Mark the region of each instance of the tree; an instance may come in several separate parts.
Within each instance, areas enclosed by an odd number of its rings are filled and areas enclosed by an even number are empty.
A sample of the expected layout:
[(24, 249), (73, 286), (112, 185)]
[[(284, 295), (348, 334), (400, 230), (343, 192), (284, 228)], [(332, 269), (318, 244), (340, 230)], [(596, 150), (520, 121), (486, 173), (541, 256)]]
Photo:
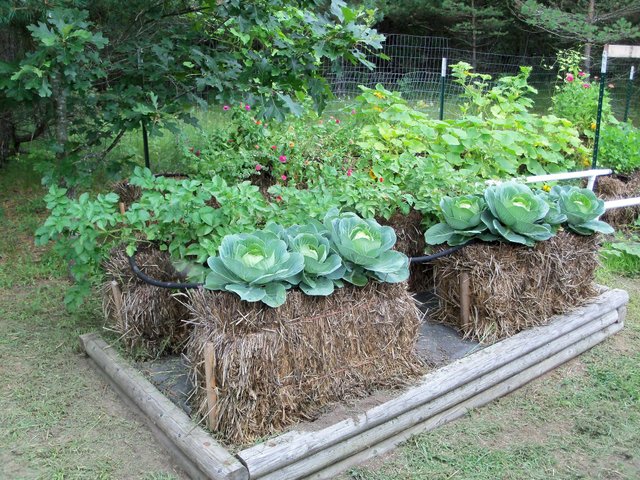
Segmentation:
[(640, 14), (640, 2), (633, 0), (600, 1), (596, 6), (596, 0), (576, 0), (568, 2), (542, 2), (535, 0), (517, 0), (515, 4), (515, 11), (521, 18), (526, 23), (567, 41), (574, 45), (577, 43), (584, 44), (584, 53), (586, 70), (590, 70), (592, 46), (596, 45), (601, 46), (608, 43), (631, 41), (640, 37), (640, 26), (630, 20), (636, 15)]
[[(264, 116), (280, 119), (287, 113), (299, 113), (302, 98), (309, 95), (320, 110), (330, 92), (319, 72), (322, 62), (340, 57), (372, 66), (365, 58), (368, 53), (380, 47), (382, 36), (367, 26), (372, 19), (370, 13), (350, 8), (341, 0), (294, 1), (290, 0), (216, 0), (182, 1), (104, 0), (82, 3), (87, 9), (76, 9), (76, 2), (68, 0), (60, 8), (41, 10), (42, 2), (20, 1), (36, 21), (28, 27), (34, 43), (33, 48), (16, 61), (0, 63), (0, 90), (7, 99), (25, 105), (46, 104), (46, 126), (55, 129), (54, 143), (59, 165), (77, 162), (78, 158), (104, 158), (125, 132), (143, 125), (152, 131), (174, 126), (177, 119), (189, 120), (191, 107), (197, 102), (205, 107), (204, 94), (218, 102), (244, 101)], [(12, 16), (0, 10), (0, 18), (10, 25)]]

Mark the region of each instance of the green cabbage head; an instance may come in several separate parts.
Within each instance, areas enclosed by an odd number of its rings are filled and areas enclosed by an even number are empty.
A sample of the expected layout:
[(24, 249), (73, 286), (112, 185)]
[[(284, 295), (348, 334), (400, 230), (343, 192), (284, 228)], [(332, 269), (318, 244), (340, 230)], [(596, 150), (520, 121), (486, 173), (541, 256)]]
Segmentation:
[[(475, 195), (466, 195), (451, 198), (446, 196), (441, 199), (440, 204), (444, 221), (429, 228), (425, 233), (425, 240), (428, 245), (438, 245), (446, 242), (451, 246), (460, 245), (466, 243), (474, 237), (482, 236), (483, 232), (487, 231), (487, 226), (481, 220), (481, 216), (486, 206), (483, 198)], [(483, 238), (489, 241), (490, 238)]]
[(393, 283), (402, 282), (409, 277), (408, 258), (403, 253), (391, 250), (396, 241), (396, 236), (394, 231), (391, 227), (379, 225), (374, 219), (363, 219), (352, 213), (338, 214), (337, 210), (333, 209), (326, 215), (324, 222), (335, 250), (342, 258), (346, 268), (343, 279), (357, 286), (365, 286), (368, 282), (368, 278), (373, 278), (379, 281)]
[(589, 189), (571, 186), (567, 187), (553, 187), (552, 194), (556, 196), (559, 207), (561, 211), (567, 218), (567, 224), (568, 228), (576, 233), (583, 235), (589, 235), (597, 232), (606, 234), (610, 234), (615, 231), (608, 223), (598, 220), (598, 217), (604, 213), (605, 209), (603, 200), (597, 198), (595, 194)]
[(223, 238), (217, 257), (210, 257), (207, 263), (211, 270), (205, 280), (205, 288), (213, 290), (222, 290), (237, 293), (242, 300), (250, 302), (261, 301), (271, 307), (278, 307), (286, 301), (286, 290), (297, 283), (297, 277), (304, 267), (304, 258), (301, 253), (288, 251), (286, 243), (271, 232), (259, 231), (254, 233), (229, 235)]
[(482, 215), (482, 220), (492, 234), (500, 236), (510, 242), (532, 246), (538, 241), (548, 240), (553, 235), (553, 231), (548, 223), (543, 223), (546, 216), (549, 211), (549, 206), (545, 200), (535, 194), (530, 188), (525, 185), (514, 182), (508, 182), (488, 187), (485, 191), (484, 196), (488, 209)]

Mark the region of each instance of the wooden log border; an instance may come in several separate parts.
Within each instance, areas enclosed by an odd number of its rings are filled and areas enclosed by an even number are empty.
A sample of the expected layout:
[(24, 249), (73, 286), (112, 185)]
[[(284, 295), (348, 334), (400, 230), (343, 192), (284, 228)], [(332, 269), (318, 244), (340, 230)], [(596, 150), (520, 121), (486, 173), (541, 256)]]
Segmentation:
[(151, 427), (152, 431), (191, 478), (196, 479), (227, 480), (248, 480), (249, 476), (246, 467), (222, 446), (208, 433), (194, 423), (180, 408), (175, 405), (154, 386), (137, 370), (131, 366), (96, 333), (80, 335), (80, 343), (98, 371), (105, 376), (116, 392), (125, 399), (125, 403), (132, 406)]
[(136, 370), (130, 366), (96, 334), (81, 335), (81, 344), (98, 370), (131, 407), (142, 414), (162, 443), (193, 478), (256, 480), (332, 479), (342, 471), (394, 448), (412, 435), (431, 430), (463, 415), (469, 410), (483, 405), (514, 390), (587, 350), (622, 328), (629, 294), (622, 290), (608, 290), (587, 305), (557, 318), (547, 325), (528, 330), (483, 349), (424, 376), (418, 384), (383, 404), (368, 411), (315, 432), (292, 431), (238, 452), (235, 457), (189, 419), (186, 414), (167, 399)]

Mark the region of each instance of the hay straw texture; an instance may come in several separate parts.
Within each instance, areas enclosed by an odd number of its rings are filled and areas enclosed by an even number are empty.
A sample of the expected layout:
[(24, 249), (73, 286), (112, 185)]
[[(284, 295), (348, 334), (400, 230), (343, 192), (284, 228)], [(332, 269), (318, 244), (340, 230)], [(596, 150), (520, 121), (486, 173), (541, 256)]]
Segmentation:
[[(230, 443), (243, 444), (276, 432), (301, 419), (312, 419), (330, 402), (352, 397), (365, 396), (375, 389), (401, 386), (425, 370), (415, 350), (421, 316), (404, 284), (381, 284), (373, 283), (363, 288), (344, 287), (328, 297), (309, 297), (297, 291), (289, 291), (286, 303), (275, 310), (258, 303), (246, 303), (231, 293), (200, 290), (189, 292), (194, 328), (186, 350), (192, 365), (196, 389), (193, 399), (200, 416), (206, 416), (209, 428)], [(204, 349), (207, 342), (211, 343), (214, 353), (213, 374), (218, 400), (211, 412), (207, 402), (204, 359)]]
[[(186, 341), (188, 325), (184, 321), (188, 316), (188, 309), (176, 299), (171, 290), (148, 285), (137, 278), (131, 270), (124, 249), (120, 248), (112, 251), (109, 259), (104, 266), (109, 278), (102, 288), (103, 310), (108, 326), (119, 334), (127, 351), (138, 356), (156, 357), (166, 352), (179, 352)], [(147, 246), (139, 250), (135, 260), (143, 272), (152, 277), (164, 281), (179, 281), (182, 277), (175, 271), (168, 254)], [(116, 282), (117, 289), (112, 288), (112, 282)]]
[[(545, 324), (552, 315), (564, 313), (586, 301), (597, 294), (593, 279), (598, 262), (596, 236), (581, 236), (566, 232), (560, 232), (548, 241), (538, 242), (534, 248), (504, 243), (480, 243), (468, 246), (449, 256), (438, 259), (435, 263), (436, 292), (440, 301), (440, 306), (432, 315), (432, 319), (454, 326), (464, 337), (486, 343), (492, 343), (530, 327)], [(460, 318), (460, 275), (466, 271), (470, 280), (470, 313), (468, 322), (464, 323)]]
[[(596, 183), (596, 192), (599, 197), (608, 200), (613, 200), (640, 196), (640, 173), (635, 173), (630, 176), (617, 176), (599, 177)], [(605, 221), (612, 225), (616, 229), (630, 225), (640, 216), (640, 206), (632, 206), (634, 207), (617, 208), (606, 211), (601, 220)]]
[[(381, 218), (377, 219), (381, 225), (387, 225), (392, 227), (396, 233), (397, 239), (394, 249), (401, 252), (410, 257), (419, 256), (424, 255), (426, 244), (423, 231), (422, 223), (423, 217), (421, 213), (412, 209), (407, 216), (399, 212), (394, 213), (388, 220)], [(427, 264), (412, 264), (410, 267), (410, 276), (408, 280), (408, 287), (411, 292), (421, 292), (433, 289), (433, 272), (431, 266)]]

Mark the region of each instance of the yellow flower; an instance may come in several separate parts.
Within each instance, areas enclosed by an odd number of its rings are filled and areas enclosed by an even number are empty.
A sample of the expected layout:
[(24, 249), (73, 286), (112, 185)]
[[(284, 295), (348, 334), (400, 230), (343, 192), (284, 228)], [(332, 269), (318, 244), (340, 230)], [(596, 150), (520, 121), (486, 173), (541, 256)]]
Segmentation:
[(591, 164), (590, 160), (586, 157), (583, 157), (582, 160), (582, 166), (585, 167), (589, 167)]
[(382, 108), (378, 106), (375, 106), (373, 107), (375, 111), (380, 112), (384, 111), (383, 110)]
[(295, 144), (294, 142), (290, 142), (289, 144), (289, 148), (294, 148)]
[(372, 168), (368, 171), (369, 175), (373, 180), (377, 180), (378, 177), (377, 176), (373, 170)]
[(384, 94), (380, 93), (382, 92), (377, 91), (375, 93), (374, 91), (374, 96), (375, 96), (380, 99), (384, 99), (385, 98)]
[(594, 122), (592, 122), (590, 126), (591, 130), (594, 130), (595, 132), (596, 127), (596, 123)]
[(544, 184), (542, 188), (542, 190), (546, 192), (550, 192), (551, 188), (548, 184)]

